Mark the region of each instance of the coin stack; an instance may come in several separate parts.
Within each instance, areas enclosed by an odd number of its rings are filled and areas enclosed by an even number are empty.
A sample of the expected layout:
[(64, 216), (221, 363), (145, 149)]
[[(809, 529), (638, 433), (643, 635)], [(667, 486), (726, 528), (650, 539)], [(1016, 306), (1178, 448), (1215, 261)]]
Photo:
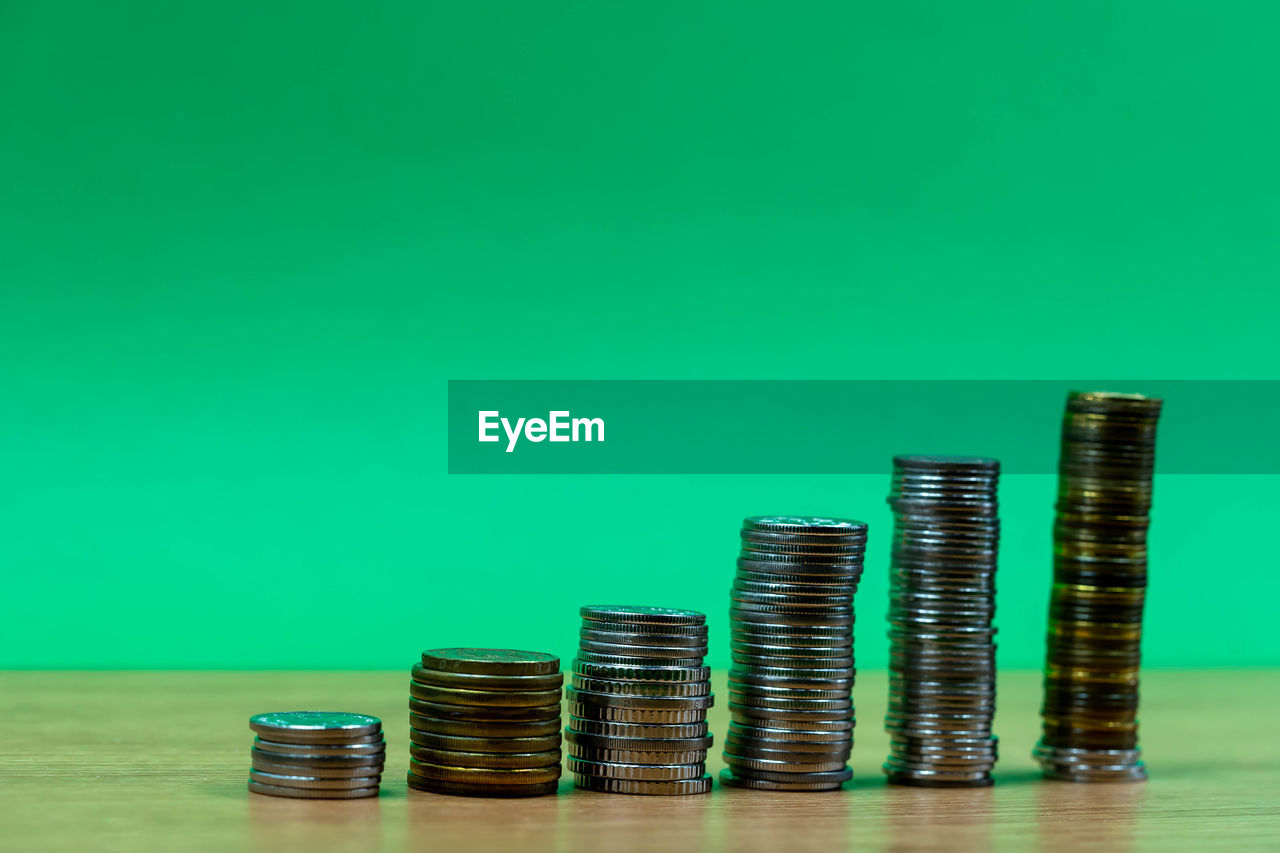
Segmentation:
[(994, 596), (999, 530), (997, 491), (999, 464), (995, 459), (946, 456), (895, 456), (889, 503), (896, 517), (890, 569), (890, 694), (886, 722), (891, 750), (884, 767), (889, 783), (933, 787), (988, 786), (997, 756), (997, 740), (992, 734), (995, 694)]
[(480, 648), (445, 648), (423, 651), (421, 664), (413, 665), (410, 684), (410, 787), (435, 793), (483, 797), (527, 797), (556, 793), (561, 772), (560, 727), (562, 676), (557, 656), (538, 652)]
[(1135, 781), (1147, 778), (1138, 744), (1137, 710), (1141, 631), (1147, 576), (1147, 534), (1152, 497), (1156, 429), (1162, 400), (1129, 394), (1072, 392), (1068, 397), (1062, 435), (1057, 512), (1054, 533), (1054, 581), (1051, 595), (1043, 717), (1043, 736), (1033, 753), (1047, 776), (1072, 781)]
[(361, 714), (333, 712), (296, 711), (259, 714), (250, 718), (250, 727), (256, 734), (251, 752), (251, 765), (248, 788), (251, 792), (281, 797), (312, 799), (353, 799), (378, 796), (385, 755), (385, 743), (379, 718)]
[(702, 663), (708, 647), (705, 615), (695, 611), (643, 606), (582, 606), (579, 652), (573, 663), (572, 686), (567, 690), (570, 718), (565, 734), (569, 753), (568, 764), (578, 788), (613, 793), (656, 795), (700, 794), (710, 791), (712, 779), (705, 771), (706, 754), (712, 743), (705, 718), (713, 703), (708, 668)]
[(868, 525), (855, 520), (778, 516), (745, 518), (730, 611), (732, 666), (729, 678), (731, 722), (725, 744), (721, 783), (734, 787), (784, 791), (838, 790), (853, 774), (846, 763), (851, 753), (854, 716), (851, 694), (854, 678), (852, 639), (853, 598), (862, 570)]

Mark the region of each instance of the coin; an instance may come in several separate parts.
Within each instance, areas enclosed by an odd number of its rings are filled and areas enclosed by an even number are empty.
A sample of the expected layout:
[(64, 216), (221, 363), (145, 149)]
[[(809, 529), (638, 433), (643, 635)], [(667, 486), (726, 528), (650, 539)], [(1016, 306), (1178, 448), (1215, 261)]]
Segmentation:
[(256, 754), (251, 761), (251, 769), (265, 773), (287, 776), (292, 775), (300, 775), (305, 777), (327, 779), (345, 779), (380, 776), (384, 766), (380, 761), (367, 764), (350, 766), (345, 765), (334, 767), (326, 763), (312, 762), (301, 764), (290, 763), (286, 760), (280, 761), (270, 761)]
[[(255, 765), (260, 763), (292, 765), (296, 767), (353, 768), (374, 765), (382, 766), (385, 756), (385, 750), (371, 755), (341, 756), (305, 756), (285, 753), (283, 754), (262, 750), (255, 747), (251, 751), (251, 759)], [(307, 775), (321, 775), (309, 771)]]
[(248, 784), (248, 790), (255, 793), (279, 797), (307, 799), (354, 799), (378, 796), (379, 790), (377, 786), (344, 790), (328, 789), (312, 789), (296, 787), (287, 787), (264, 784), (251, 780)]
[(414, 745), (410, 745), (410, 756), (418, 761), (430, 764), (481, 769), (514, 769), (539, 768), (559, 765), (563, 753), (558, 749), (532, 753), (488, 752), (480, 753), (430, 748)]
[(442, 719), (410, 712), (409, 719), (411, 727), (422, 732), (442, 735), (476, 737), (541, 737), (557, 734), (561, 728), (559, 715), (544, 720), (528, 721), (472, 720)]
[(593, 605), (580, 608), (582, 618), (591, 622), (620, 623), (636, 623), (660, 625), (704, 625), (706, 619), (705, 614), (696, 611), (662, 607)]
[(442, 735), (424, 732), (411, 728), (409, 733), (411, 743), (427, 748), (482, 753), (535, 753), (558, 749), (561, 744), (561, 736), (558, 731), (551, 735), (536, 737), (510, 737), (496, 736), (486, 737)]
[(274, 742), (255, 737), (253, 746), (260, 751), (281, 755), (294, 756), (305, 758), (342, 758), (381, 755), (385, 753), (385, 742), (348, 744), (295, 744)]
[(410, 675), (415, 682), (428, 685), (474, 689), (521, 691), (531, 690), (535, 691), (558, 689), (563, 685), (563, 674), (559, 672), (541, 675), (489, 675), (470, 673), (459, 673), (428, 669), (419, 664), (414, 664)]
[(335, 712), (293, 711), (289, 712), (274, 712), (255, 715), (250, 718), (250, 728), (265, 739), (280, 742), (315, 743), (353, 743), (355, 738), (381, 738), (381, 721), (376, 717), (359, 714)]
[(646, 795), (688, 795), (708, 793), (711, 789), (712, 781), (709, 775), (697, 779), (672, 781), (652, 781), (615, 778), (582, 774), (574, 774), (575, 786), (588, 790), (611, 793)]
[(721, 771), (720, 778), (721, 784), (728, 787), (772, 791), (815, 792), (841, 790), (843, 781), (810, 781), (804, 778), (805, 774), (790, 774), (797, 778), (793, 781), (776, 781), (750, 777), (744, 777), (736, 775), (731, 767)]
[(370, 788), (376, 788), (380, 781), (380, 775), (341, 778), (288, 775), (272, 773), (251, 768), (249, 777), (251, 781), (266, 785), (294, 788), (303, 788), (317, 790), (348, 790)]
[(548, 675), (559, 671), (559, 657), (544, 653), (505, 649), (473, 648), (442, 648), (424, 651), (422, 655), (422, 664), (424, 668), (448, 672), (487, 675)]
[(576, 776), (602, 777), (616, 780), (657, 781), (676, 781), (697, 779), (705, 775), (705, 764), (628, 764), (597, 762), (571, 756), (567, 760), (568, 769)]
[(410, 758), (410, 771), (420, 777), (437, 780), (472, 784), (507, 785), (541, 784), (558, 780), (561, 774), (560, 764), (542, 767), (510, 769), (485, 769), (459, 766), (431, 764)]
[(559, 688), (547, 690), (487, 690), (427, 685), (411, 680), (410, 691), (412, 696), (423, 701), (453, 705), (475, 706), (488, 709), (526, 707), (532, 706), (547, 707), (560, 702), (561, 692)]
[(425, 778), (410, 772), (407, 777), (407, 784), (412, 789), (434, 793), (470, 797), (510, 798), (540, 796), (557, 793), (558, 781), (541, 783), (504, 785), (478, 784)]

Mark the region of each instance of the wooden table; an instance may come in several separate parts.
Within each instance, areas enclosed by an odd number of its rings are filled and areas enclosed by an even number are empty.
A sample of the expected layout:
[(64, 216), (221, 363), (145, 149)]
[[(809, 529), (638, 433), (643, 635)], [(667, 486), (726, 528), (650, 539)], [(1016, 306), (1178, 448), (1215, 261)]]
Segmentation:
[[(887, 688), (884, 673), (861, 674), (854, 694), (860, 719), (853, 761), (855, 779), (842, 793), (780, 794), (717, 788), (707, 797), (655, 798), (584, 793), (563, 780), (559, 796), (510, 801), (448, 797), (407, 790), (407, 667), (405, 672), (150, 672), (0, 672), (0, 849), (257, 850), (613, 851), (618, 850), (988, 849), (1033, 848), (1068, 851), (1082, 845), (1121, 849), (1280, 848), (1280, 671), (1156, 671), (1144, 675), (1143, 741), (1152, 778), (1147, 784), (1091, 785), (1042, 781), (1028, 756), (1038, 727), (1039, 675), (1028, 671), (1002, 675), (998, 724), (1002, 757), (994, 789), (932, 790), (886, 786), (879, 768), (887, 743), (880, 725)], [(355, 710), (382, 716), (390, 750), (380, 798), (360, 801), (300, 801), (250, 795), (246, 790), (251, 713), (300, 708)], [(718, 741), (727, 718), (722, 703), (712, 717)], [(720, 769), (718, 742), (713, 752), (713, 773)]]

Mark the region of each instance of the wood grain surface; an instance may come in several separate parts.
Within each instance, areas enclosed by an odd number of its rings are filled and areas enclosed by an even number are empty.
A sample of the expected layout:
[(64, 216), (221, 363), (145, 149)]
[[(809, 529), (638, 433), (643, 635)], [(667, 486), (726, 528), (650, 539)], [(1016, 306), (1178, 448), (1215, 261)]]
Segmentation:
[[(1002, 755), (995, 788), (945, 791), (887, 786), (879, 768), (887, 747), (881, 725), (887, 684), (883, 673), (860, 674), (855, 693), (859, 722), (853, 760), (855, 779), (841, 793), (789, 794), (717, 789), (707, 796), (676, 798), (622, 796), (576, 791), (565, 778), (557, 796), (511, 801), (450, 797), (407, 790), (407, 666), (405, 672), (12, 672), (0, 673), (0, 850), (391, 850), (488, 851), (821, 850), (1155, 849), (1280, 848), (1280, 671), (1155, 671), (1143, 675), (1142, 738), (1152, 779), (1145, 784), (1089, 785), (1041, 780), (1028, 755), (1038, 727), (1039, 675), (1031, 671), (1002, 674), (997, 725)], [(245, 790), (252, 713), (293, 709), (341, 709), (375, 714), (384, 718), (389, 750), (381, 797), (361, 801), (301, 801), (251, 795)], [(726, 716), (723, 702), (713, 713), (715, 773)], [(723, 695), (723, 673), (717, 673), (717, 693)]]

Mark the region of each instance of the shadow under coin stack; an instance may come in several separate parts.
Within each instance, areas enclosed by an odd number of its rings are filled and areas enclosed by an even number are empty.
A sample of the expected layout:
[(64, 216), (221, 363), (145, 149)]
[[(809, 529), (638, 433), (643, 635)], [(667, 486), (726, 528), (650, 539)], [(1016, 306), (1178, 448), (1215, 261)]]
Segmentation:
[(556, 793), (561, 772), (560, 727), (562, 676), (558, 657), (543, 653), (503, 649), (445, 648), (422, 652), (422, 663), (413, 665), (410, 686), (410, 767), (407, 785), (418, 790), (451, 795), (485, 797), (529, 797)]
[(991, 735), (996, 693), (994, 636), (995, 584), (999, 530), (997, 491), (999, 464), (995, 459), (940, 456), (896, 456), (889, 503), (896, 515), (890, 571), (890, 695), (886, 721), (891, 751), (883, 768), (890, 783), (930, 787), (980, 787), (992, 784), (991, 771), (997, 759), (997, 739)]
[(377, 796), (385, 758), (385, 743), (379, 718), (361, 714), (301, 711), (259, 714), (250, 718), (250, 727), (256, 734), (251, 753), (251, 768), (248, 787), (251, 792), (281, 797), (312, 799), (355, 799)]
[(1137, 718), (1141, 633), (1147, 575), (1147, 535), (1152, 498), (1156, 429), (1162, 401), (1137, 395), (1074, 392), (1068, 396), (1062, 434), (1057, 511), (1054, 532), (1054, 580), (1051, 596), (1043, 717), (1043, 736), (1033, 753), (1047, 776), (1072, 781), (1139, 781), (1147, 778), (1138, 743)]
[(568, 690), (570, 721), (564, 732), (570, 755), (567, 762), (579, 788), (612, 793), (651, 795), (682, 795), (710, 792), (712, 780), (705, 772), (705, 759), (712, 742), (706, 722), (707, 711), (713, 704), (708, 668), (702, 663), (708, 647), (705, 615), (695, 611), (650, 607), (589, 606), (581, 608), (582, 623), (578, 656), (573, 663), (572, 685)]
[(852, 628), (854, 620), (853, 599), (862, 571), (868, 525), (858, 521), (812, 517), (757, 517), (744, 519), (730, 614), (732, 663), (729, 679), (731, 721), (723, 755), (728, 768), (721, 773), (721, 783), (733, 787), (785, 791), (822, 791), (839, 789), (853, 774), (846, 764), (852, 749), (854, 718), (851, 690), (854, 682)]

